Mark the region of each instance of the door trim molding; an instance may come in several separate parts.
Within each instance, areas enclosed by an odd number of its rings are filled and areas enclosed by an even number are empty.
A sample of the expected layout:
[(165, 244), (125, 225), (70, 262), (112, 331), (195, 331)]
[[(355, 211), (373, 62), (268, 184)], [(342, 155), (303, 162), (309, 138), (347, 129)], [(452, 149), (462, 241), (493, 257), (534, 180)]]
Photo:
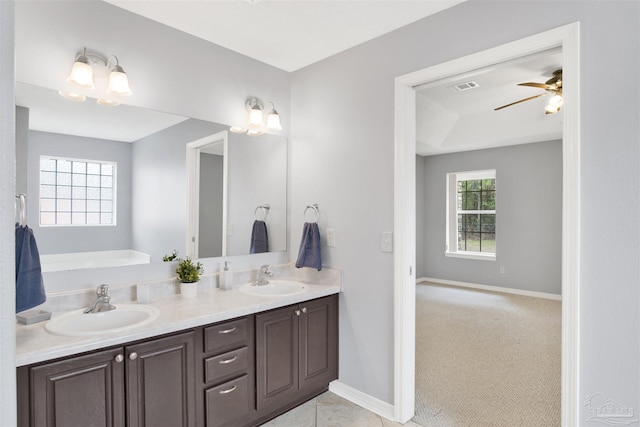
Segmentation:
[(403, 423), (413, 418), (415, 401), (415, 187), (416, 124), (415, 86), (556, 47), (563, 47), (563, 116), (563, 202), (562, 225), (562, 409), (561, 421), (563, 426), (578, 425), (580, 404), (579, 397), (579, 358), (580, 308), (579, 302), (580, 262), (580, 88), (580, 24), (576, 22), (500, 46), (401, 76), (395, 78), (395, 95), (394, 226), (396, 248), (394, 259), (394, 420)]

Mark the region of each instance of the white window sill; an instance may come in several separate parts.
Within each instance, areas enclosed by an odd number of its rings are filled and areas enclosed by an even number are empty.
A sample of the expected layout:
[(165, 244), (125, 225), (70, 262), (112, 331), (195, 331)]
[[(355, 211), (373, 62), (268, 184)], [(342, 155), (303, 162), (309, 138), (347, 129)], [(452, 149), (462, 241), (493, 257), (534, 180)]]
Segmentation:
[(474, 252), (445, 252), (445, 256), (450, 257), (458, 258), (471, 259), (489, 261), (496, 261), (496, 258), (495, 254), (489, 254)]

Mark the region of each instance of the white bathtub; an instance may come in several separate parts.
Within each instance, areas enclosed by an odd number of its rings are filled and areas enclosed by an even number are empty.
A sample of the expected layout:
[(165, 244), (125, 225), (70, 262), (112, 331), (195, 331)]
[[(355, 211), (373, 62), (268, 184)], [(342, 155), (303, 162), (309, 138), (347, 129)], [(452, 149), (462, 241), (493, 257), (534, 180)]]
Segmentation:
[(150, 263), (150, 255), (133, 250), (113, 250), (109, 251), (102, 251), (75, 253), (40, 255), (40, 259), (42, 272), (59, 271), (103, 267), (111, 267)]

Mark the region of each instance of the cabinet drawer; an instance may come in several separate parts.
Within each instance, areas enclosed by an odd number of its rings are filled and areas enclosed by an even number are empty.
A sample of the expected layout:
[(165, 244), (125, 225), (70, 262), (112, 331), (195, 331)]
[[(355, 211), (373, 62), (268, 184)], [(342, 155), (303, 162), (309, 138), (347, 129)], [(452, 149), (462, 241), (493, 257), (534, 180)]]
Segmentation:
[(222, 323), (205, 328), (204, 333), (204, 347), (206, 353), (210, 352), (244, 346), (247, 344), (249, 318), (239, 319)]
[(205, 382), (208, 383), (228, 377), (234, 374), (244, 373), (248, 367), (248, 350), (246, 346), (242, 348), (205, 359)]
[(249, 412), (249, 398), (248, 375), (244, 376), (217, 386), (210, 388), (205, 391), (206, 410), (206, 427), (219, 427), (227, 425), (231, 425)]

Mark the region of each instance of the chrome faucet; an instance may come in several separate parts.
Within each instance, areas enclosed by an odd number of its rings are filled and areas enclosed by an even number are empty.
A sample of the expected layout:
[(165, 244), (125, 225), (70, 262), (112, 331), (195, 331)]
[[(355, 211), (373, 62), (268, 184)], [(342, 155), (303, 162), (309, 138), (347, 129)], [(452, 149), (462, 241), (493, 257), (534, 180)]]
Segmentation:
[(258, 278), (257, 279), (253, 284), (253, 286), (261, 286), (265, 285), (269, 283), (268, 279), (272, 277), (273, 276), (273, 272), (268, 270), (273, 267), (270, 265), (262, 265), (258, 274)]
[(98, 297), (96, 301), (92, 307), (86, 309), (83, 313), (95, 313), (108, 311), (116, 309), (116, 307), (110, 304), (110, 298), (111, 298), (108, 294), (108, 285), (104, 284), (97, 288), (96, 293)]

